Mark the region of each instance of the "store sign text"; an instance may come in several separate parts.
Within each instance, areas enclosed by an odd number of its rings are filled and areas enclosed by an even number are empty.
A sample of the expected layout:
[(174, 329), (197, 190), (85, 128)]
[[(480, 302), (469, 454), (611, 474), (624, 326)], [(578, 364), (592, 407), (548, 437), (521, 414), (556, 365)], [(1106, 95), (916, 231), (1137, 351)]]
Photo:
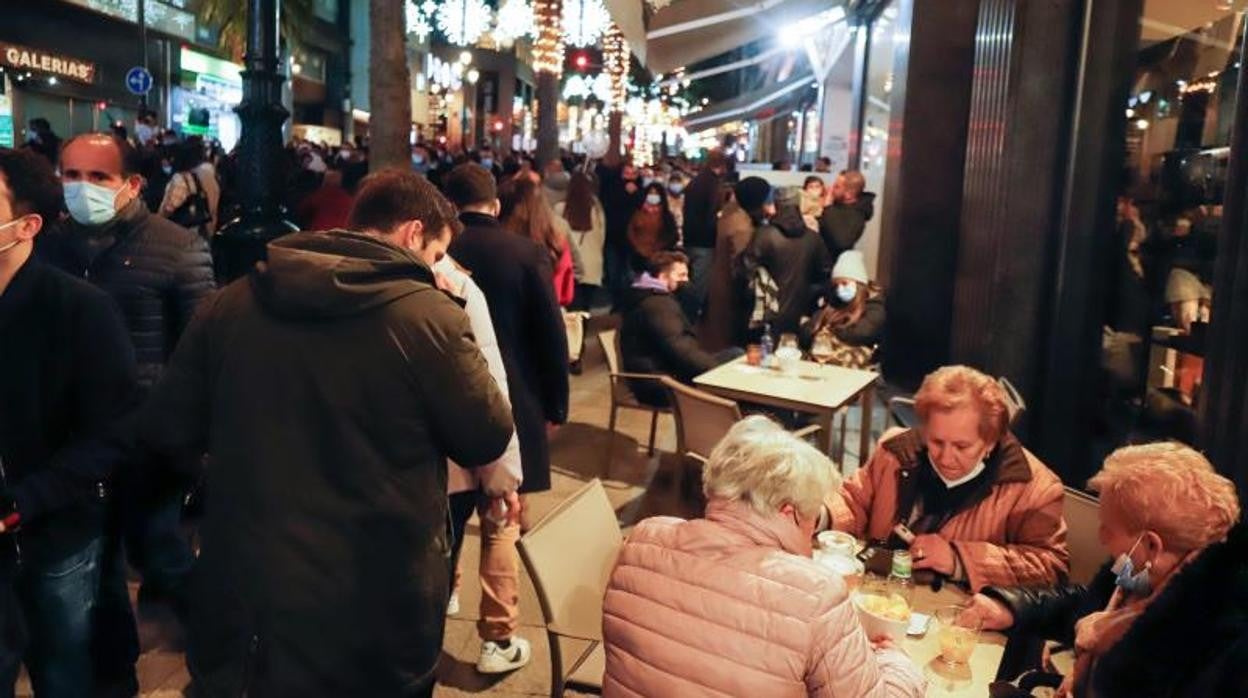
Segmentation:
[(0, 54), (5, 64), (16, 68), (36, 70), (87, 83), (93, 82), (95, 71), (95, 64), (71, 58), (47, 53), (17, 45), (0, 43)]

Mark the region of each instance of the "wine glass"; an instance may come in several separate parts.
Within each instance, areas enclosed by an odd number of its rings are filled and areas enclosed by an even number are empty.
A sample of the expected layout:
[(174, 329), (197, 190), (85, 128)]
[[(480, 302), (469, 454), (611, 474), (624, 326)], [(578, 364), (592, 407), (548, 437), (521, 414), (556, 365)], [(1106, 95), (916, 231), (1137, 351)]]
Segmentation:
[(832, 338), (832, 334), (829, 329), (825, 328), (816, 333), (812, 341), (811, 356), (813, 360), (822, 365), (829, 363), (833, 359), (834, 349)]

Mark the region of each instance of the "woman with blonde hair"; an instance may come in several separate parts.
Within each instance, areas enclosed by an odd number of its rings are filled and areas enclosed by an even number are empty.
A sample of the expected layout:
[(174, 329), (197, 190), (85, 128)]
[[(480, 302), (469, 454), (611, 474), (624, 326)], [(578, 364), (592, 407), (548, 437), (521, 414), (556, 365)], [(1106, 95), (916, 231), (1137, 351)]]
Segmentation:
[(819, 451), (763, 417), (749, 417), (734, 426), (712, 452), (703, 474), (707, 503), (704, 518), (688, 520), (660, 516), (639, 522), (623, 546), (604, 598), (603, 634), (606, 656), (603, 696), (810, 696), (851, 698), (923, 695), (924, 679), (907, 657), (887, 641), (872, 641), (864, 635), (843, 579), (811, 560), (811, 539), (821, 507), (820, 492), (836, 484), (834, 465)]
[(1076, 648), (1076, 665), (1058, 694), (1112, 698), (1131, 696), (1248, 696), (1248, 541), (1234, 484), (1215, 472), (1208, 459), (1186, 445), (1169, 442), (1124, 447), (1111, 454), (1088, 486), (1100, 494), (1100, 541), (1113, 558), (1088, 587), (1073, 586), (1046, 591), (990, 587), (974, 597), (967, 613), (982, 619), (986, 628), (1063, 641)]
[(1070, 566), (1062, 508), (1064, 490), (1060, 479), (1013, 436), (1009, 429), (1010, 404), (1002, 387), (993, 378), (966, 366), (944, 366), (926, 377), (915, 398), (920, 427), (886, 434), (866, 464), (828, 497), (826, 508), (832, 527), (869, 540), (882, 549), (909, 549), (917, 577), (938, 576), (976, 590), (995, 584), (1051, 587), (1065, 581)]

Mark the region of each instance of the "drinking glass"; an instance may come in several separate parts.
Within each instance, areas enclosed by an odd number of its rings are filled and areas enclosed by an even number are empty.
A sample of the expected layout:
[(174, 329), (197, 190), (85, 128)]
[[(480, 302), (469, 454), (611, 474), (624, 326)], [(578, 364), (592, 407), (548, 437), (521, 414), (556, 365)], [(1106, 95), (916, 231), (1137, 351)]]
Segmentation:
[(797, 350), (800, 352), (800, 348), (798, 342), (796, 334), (792, 333), (782, 333), (776, 350), (789, 348)]
[(977, 616), (973, 619), (962, 617), (966, 606), (956, 605), (939, 608), (935, 615), (938, 626), (938, 637), (941, 660), (950, 665), (963, 665), (969, 663), (983, 622)]

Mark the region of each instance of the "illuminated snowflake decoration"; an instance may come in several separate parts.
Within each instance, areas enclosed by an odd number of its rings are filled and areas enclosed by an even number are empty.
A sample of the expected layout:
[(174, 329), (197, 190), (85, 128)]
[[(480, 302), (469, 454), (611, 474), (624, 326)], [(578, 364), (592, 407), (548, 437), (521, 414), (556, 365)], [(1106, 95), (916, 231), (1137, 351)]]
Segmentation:
[(577, 47), (593, 46), (611, 25), (611, 18), (602, 0), (566, 0), (563, 7), (562, 24), (566, 45)]
[(595, 98), (605, 104), (610, 105), (613, 100), (613, 86), (611, 77), (606, 72), (598, 74), (594, 77), (590, 86), (590, 91)]
[(574, 74), (567, 78), (562, 94), (565, 100), (578, 99), (582, 99), (590, 95), (590, 86), (583, 76), (579, 74)]
[(481, 0), (448, 0), (438, 8), (436, 16), (437, 26), (451, 44), (467, 46), (475, 43), (490, 26), (492, 19), (490, 8)]
[(502, 40), (514, 41), (524, 37), (537, 38), (537, 29), (533, 9), (528, 0), (504, 0), (498, 11), (495, 35)]
[(415, 35), (420, 42), (426, 42), (433, 29), (430, 19), (431, 13), (427, 12), (430, 5), (436, 12), (436, 5), (428, 1), (422, 6), (418, 6), (413, 2), (406, 4), (405, 14), (406, 33)]

